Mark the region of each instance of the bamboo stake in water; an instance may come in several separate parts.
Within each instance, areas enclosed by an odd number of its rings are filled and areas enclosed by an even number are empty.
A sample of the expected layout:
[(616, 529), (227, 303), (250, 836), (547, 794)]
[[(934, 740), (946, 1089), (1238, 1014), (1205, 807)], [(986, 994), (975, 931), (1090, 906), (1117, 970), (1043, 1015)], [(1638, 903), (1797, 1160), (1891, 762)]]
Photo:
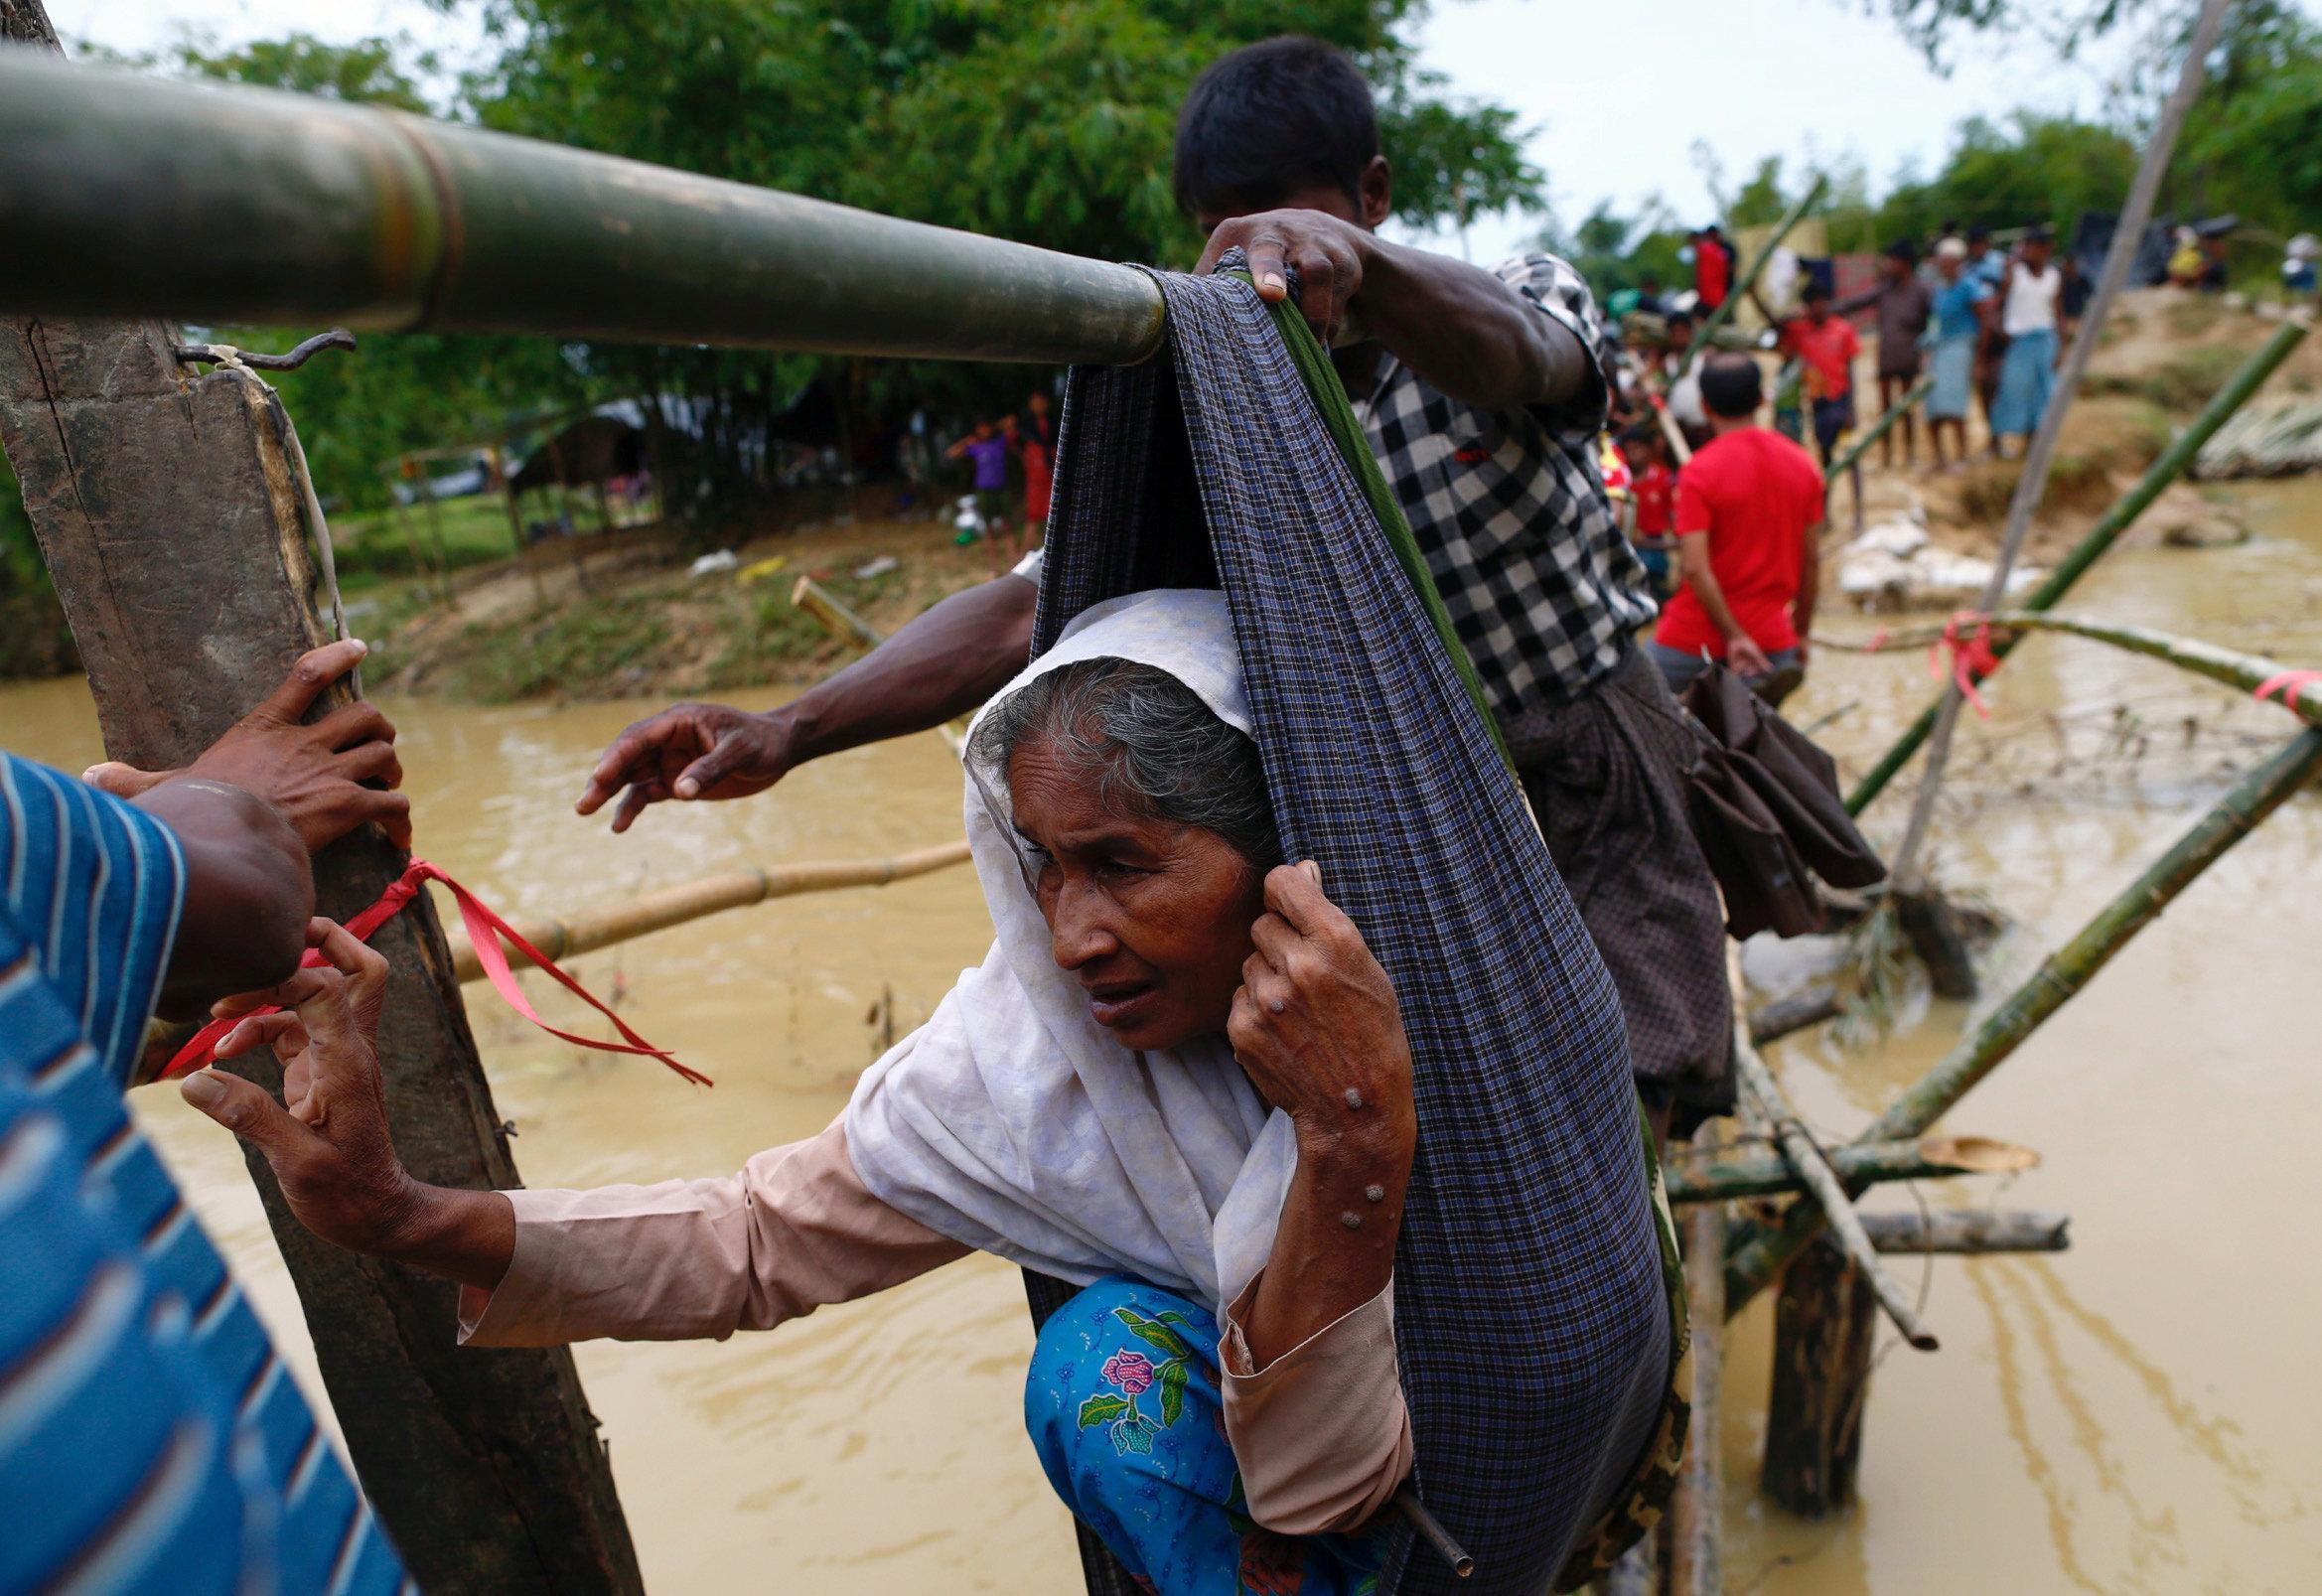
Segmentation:
[[(2020, 610), (2038, 612), (2051, 609), (2199, 454), (2200, 450), (2250, 398), (2307, 334), (2305, 326), (2286, 322), (2251, 356), (2133, 487), (2104, 513), (2072, 551), (2020, 605)], [(1850, 813), (1860, 814), (1929, 739), (1943, 701), (1941, 694), (1927, 706), (1848, 796), (1845, 804)], [(2014, 644), (2009, 640), (1998, 643), (1994, 653), (2004, 660)]]
[[(2231, 0), (2204, 0), (2177, 83), (2160, 114), (2123, 207), (2094, 293), (2057, 376), (2054, 390), (2027, 452), (1992, 574), (1977, 608), (1985, 613), (1999, 608), (2047, 482), (2064, 423), (2110, 309), (2137, 254), (2179, 133), (2207, 74), (2207, 58), (2218, 37)], [(1926, 886), (1921, 860), (1963, 695), (1956, 682), (1945, 690), (1930, 739), (1927, 768), (1890, 871), (1895, 894), (1923, 896)]]
[[(1911, 1137), (1922, 1132), (2014, 1052), (2036, 1028), (2082, 990), (2105, 964), (2198, 877), (2322, 770), (2322, 726), (2309, 726), (2234, 787), (2211, 810), (1983, 1020), (1976, 1030), (1862, 1133), (1857, 1144)], [(1740, 1310), (1821, 1227), (1821, 1212), (1812, 1203), (1794, 1203), (1772, 1229), (1748, 1226), (1727, 1252), (1728, 1317)]]

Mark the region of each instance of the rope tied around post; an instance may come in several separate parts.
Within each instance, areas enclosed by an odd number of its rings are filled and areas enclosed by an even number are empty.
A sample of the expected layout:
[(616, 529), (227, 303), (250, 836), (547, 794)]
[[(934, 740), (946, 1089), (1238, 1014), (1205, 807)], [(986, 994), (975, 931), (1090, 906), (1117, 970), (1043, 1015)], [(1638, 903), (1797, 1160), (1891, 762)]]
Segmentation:
[[(1947, 677), (1981, 718), (1989, 719), (1991, 713), (1977, 691), (1977, 684), (1996, 670), (2001, 661), (1992, 645), (1991, 619), (1987, 614), (1969, 609), (1956, 612), (1946, 625), (1938, 643), (1929, 650), (1930, 674), (1940, 681)], [(1962, 638), (1962, 629), (1971, 626), (1971, 634)], [(1948, 671), (1943, 656), (1949, 652)]]
[[(713, 1085), (710, 1079), (681, 1064), (667, 1051), (654, 1047), (462, 884), (430, 862), (413, 858), (399, 878), (389, 884), (371, 905), (346, 922), (346, 929), (364, 943), (416, 897), (423, 882), (438, 881), (453, 894), (479, 963), (497, 992), (510, 1008), (553, 1037), (594, 1051), (654, 1057), (687, 1081), (703, 1086)], [(586, 1037), (556, 1028), (541, 1018), (516, 982), (502, 944), (503, 940), (611, 1022), (625, 1041), (613, 1042)], [(279, 1010), (269, 1005), (208, 1023), (191, 1038), (161, 1073), (168, 1080), (210, 1065), (218, 1042), (243, 1019)], [(301, 967), (317, 967), (325, 961), (319, 950), (308, 949)]]

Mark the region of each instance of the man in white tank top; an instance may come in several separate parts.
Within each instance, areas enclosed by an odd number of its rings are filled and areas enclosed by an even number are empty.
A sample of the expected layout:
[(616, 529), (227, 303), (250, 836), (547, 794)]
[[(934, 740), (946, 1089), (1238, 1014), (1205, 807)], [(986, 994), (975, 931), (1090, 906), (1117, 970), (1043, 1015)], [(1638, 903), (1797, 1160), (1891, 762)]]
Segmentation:
[(2005, 270), (2000, 329), (2009, 341), (1990, 417), (1995, 447), (2004, 456), (2009, 438), (2028, 440), (2037, 428), (2053, 394), (2055, 370), (2060, 353), (2058, 317), (2063, 283), (2062, 273), (2052, 261), (2053, 239), (2047, 227), (2033, 227), (2023, 238), (2018, 253)]

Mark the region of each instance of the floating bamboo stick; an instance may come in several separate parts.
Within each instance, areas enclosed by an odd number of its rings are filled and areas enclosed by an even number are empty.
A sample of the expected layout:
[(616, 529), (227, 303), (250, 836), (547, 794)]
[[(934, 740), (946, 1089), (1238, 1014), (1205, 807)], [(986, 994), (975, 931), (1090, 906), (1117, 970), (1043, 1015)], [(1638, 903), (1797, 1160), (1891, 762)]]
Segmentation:
[[(969, 843), (962, 840), (885, 858), (814, 862), (724, 873), (645, 894), (626, 902), (563, 919), (509, 917), (509, 926), (552, 960), (588, 952), (707, 916), (776, 899), (854, 887), (881, 886), (948, 867), (969, 859)], [(482, 968), (465, 938), (451, 941), (456, 977), (464, 984), (482, 978)]]
[(1861, 1216), (1865, 1231), (1881, 1254), (1977, 1254), (1999, 1252), (2060, 1251), (2069, 1249), (2069, 1215), (2054, 1211), (1938, 1210), (1928, 1213), (1886, 1213)]
[(1737, 1044), (1734, 1063), (1743, 1087), (1754, 1095), (1793, 1170), (1802, 1180), (1841, 1248), (1862, 1271), (1881, 1307), (1915, 1349), (1933, 1352), (1941, 1345), (1894, 1279), (1885, 1270), (1845, 1188), (1805, 1129), (1754, 1050)]
[[(2117, 501), (2018, 609), (2033, 612), (2048, 612), (2187, 467), (2210, 438), (2249, 399), (2307, 334), (2305, 326), (2286, 322), (2243, 365), (2127, 494)], [(1858, 814), (1876, 798), (1925, 743), (1935, 725), (1943, 698), (1939, 693), (1856, 786), (1845, 801), (1848, 812)], [(2012, 640), (1999, 642), (1994, 651), (2003, 660), (2013, 647)]]
[(1737, 306), (1753, 289), (1780, 244), (1823, 195), (1828, 180), (1818, 173), (1806, 193), (1791, 207), (1739, 276), (1730, 285), (1726, 300), (1700, 322), (1679, 363), (1676, 377), (1682, 379), (1698, 356), (1732, 317)]
[[(2041, 1157), (2031, 1149), (1988, 1138), (1968, 1137), (1847, 1143), (1827, 1150), (1825, 1156), (1840, 1178), (1851, 1186), (1974, 1174), (2015, 1173), (2038, 1166)], [(1667, 1195), (1672, 1204), (1728, 1201), (1803, 1191), (1803, 1184), (1779, 1152), (1727, 1150), (1713, 1161), (1693, 1164), (1673, 1158), (1664, 1166)]]
[(1772, 1001), (1748, 1016), (1747, 1025), (1752, 1044), (1763, 1049), (1778, 1040), (1837, 1016), (1842, 1006), (1841, 994), (1833, 987), (1816, 987)]
[[(2234, 787), (2211, 810), (1983, 1020), (1980, 1026), (1861, 1134), (1857, 1143), (1890, 1141), (1922, 1132), (2016, 1050), (2035, 1029), (2081, 990), (2115, 954), (2207, 869), (2322, 771), (2322, 726), (2309, 726)], [(1812, 1203), (1794, 1203), (1772, 1227), (1742, 1226), (1727, 1253), (1728, 1317), (1742, 1308), (1821, 1227), (1822, 1213)]]

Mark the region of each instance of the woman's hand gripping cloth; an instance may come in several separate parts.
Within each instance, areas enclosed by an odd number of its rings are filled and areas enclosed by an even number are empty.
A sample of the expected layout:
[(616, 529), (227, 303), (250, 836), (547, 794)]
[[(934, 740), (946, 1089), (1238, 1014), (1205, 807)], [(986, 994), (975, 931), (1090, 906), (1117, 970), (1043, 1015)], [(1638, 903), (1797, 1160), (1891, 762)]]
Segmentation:
[(1287, 857), (1312, 859), (1394, 982), (1414, 1058), (1419, 1138), (1394, 1270), (1395, 1331), (1423, 1500), (1476, 1559), (1471, 1581), (1405, 1542), (1388, 1564), (1382, 1590), (1531, 1593), (1573, 1577), (1607, 1512), (1621, 1512), (1650, 1459), (1667, 1465), (1682, 1426), (1670, 1385), (1684, 1331), (1672, 1240), (1656, 1204), (1617, 996), (1511, 776), (1401, 515), (1371, 461), (1328, 362), (1289, 305), (1271, 315), (1242, 277), (1156, 274), (1168, 306), (1169, 349), (1141, 366), (1074, 370), (1061, 437), (1034, 653), (1089, 606), (1148, 587), (1223, 586), (1238, 642), (1250, 706)]

